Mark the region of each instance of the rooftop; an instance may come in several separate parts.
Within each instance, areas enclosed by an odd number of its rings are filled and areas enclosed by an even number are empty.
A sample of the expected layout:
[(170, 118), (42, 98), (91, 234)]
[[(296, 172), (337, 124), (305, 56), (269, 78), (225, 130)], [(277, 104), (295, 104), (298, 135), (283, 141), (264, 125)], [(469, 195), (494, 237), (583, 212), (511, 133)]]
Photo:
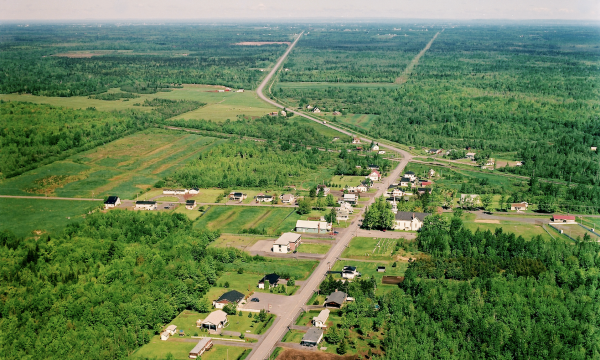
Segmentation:
[(279, 245), (287, 245), (290, 243), (296, 242), (301, 236), (300, 234), (290, 233), (283, 233), (274, 243), (274, 244)]
[(280, 276), (274, 273), (266, 275), (258, 282), (260, 283), (264, 283), (268, 281), (271, 285), (277, 284), (280, 278)]
[(326, 222), (318, 221), (298, 220), (297, 219), (296, 227), (302, 228), (306, 228), (319, 229), (317, 228), (323, 229), (327, 229), (328, 227)]
[(198, 353), (203, 349), (212, 341), (210, 338), (206, 337), (202, 338), (201, 339), (198, 343), (190, 352), (191, 353)]
[(156, 201), (136, 201), (136, 205), (152, 205), (156, 204)]
[(115, 205), (119, 198), (118, 196), (109, 196), (105, 202), (105, 204), (111, 204)]
[(245, 295), (238, 291), (234, 290), (222, 294), (217, 301), (218, 302), (227, 301), (231, 303), (237, 303), (243, 299)]
[(325, 309), (321, 311), (318, 316), (314, 317), (313, 318), (314, 321), (319, 321), (323, 323), (325, 323), (329, 317), (330, 311), (329, 309)]
[(206, 323), (214, 324), (215, 325), (226, 321), (227, 317), (227, 315), (224, 311), (220, 310), (216, 310), (216, 311), (210, 313), (202, 322), (203, 324)]
[(414, 217), (421, 221), (424, 221), (425, 217), (426, 217), (432, 214), (428, 213), (410, 212), (399, 212), (401, 211), (397, 212), (395, 216), (395, 220), (406, 221), (412, 221)]
[(337, 292), (332, 293), (327, 297), (325, 302), (327, 303), (332, 302), (342, 305), (345, 301), (347, 297), (347, 294), (341, 291), (335, 291)]
[(302, 339), (303, 342), (312, 342), (317, 343), (321, 339), (323, 332), (321, 329), (315, 327), (311, 327), (305, 334)]

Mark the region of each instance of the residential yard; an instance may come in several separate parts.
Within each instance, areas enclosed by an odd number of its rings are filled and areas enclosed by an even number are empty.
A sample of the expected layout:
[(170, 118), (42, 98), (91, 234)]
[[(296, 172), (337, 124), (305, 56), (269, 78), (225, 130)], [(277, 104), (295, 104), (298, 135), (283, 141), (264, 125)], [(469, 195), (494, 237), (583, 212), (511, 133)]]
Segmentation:
[[(240, 267), (244, 269), (244, 274), (260, 274), (259, 280), (264, 274), (274, 273), (281, 274), (287, 274), (293, 277), (297, 280), (306, 280), (318, 264), (320, 262), (313, 260), (303, 260), (274, 258), (268, 257), (270, 258), (263, 258), (263, 261), (256, 261), (240, 263), (224, 264), (225, 269), (232, 272), (237, 271)], [(256, 281), (257, 284), (258, 279)]]
[(366, 178), (362, 176), (343, 176), (335, 175), (337, 176), (333, 176), (330, 182), (341, 186), (341, 190), (342, 189), (349, 186), (350, 187), (355, 187), (361, 184), (362, 181)]
[[(600, 230), (600, 218), (592, 217), (577, 217), (577, 221), (582, 223), (586, 226), (594, 229), (598, 229)], [(600, 232), (600, 231), (597, 231), (595, 232)]]
[[(216, 200), (219, 195), (223, 194), (224, 190), (222, 189), (200, 189), (200, 193), (189, 198), (192, 200), (196, 200), (199, 203), (216, 203)], [(224, 199), (220, 202), (224, 203)]]
[(219, 238), (210, 244), (209, 247), (234, 247), (240, 249), (244, 249), (249, 248), (257, 242), (257, 241), (271, 239), (267, 236), (255, 235), (244, 235), (226, 234), (222, 234)]
[(204, 214), (204, 212), (199, 210), (197, 205), (193, 210), (188, 210), (184, 205), (180, 205), (175, 208), (174, 212), (179, 213), (185, 214), (191, 221), (196, 220), (196, 219)]
[(283, 336), (282, 342), (296, 343), (300, 343), (305, 333), (297, 330), (289, 330), (284, 337)]
[(553, 224), (554, 227), (560, 230), (563, 230), (565, 234), (569, 235), (572, 239), (583, 238), (585, 234), (589, 235), (593, 241), (600, 241), (600, 237), (578, 225), (579, 224), (567, 224), (569, 225), (561, 224)]
[(28, 199), (0, 198), (0, 231), (5, 230), (10, 230), (16, 235), (22, 237), (38, 236), (44, 234), (53, 234), (60, 233), (68, 223), (82, 221), (85, 215), (92, 208), (100, 206), (103, 203), (99, 201), (76, 201), (62, 200)]
[(170, 174), (183, 164), (195, 158), (201, 153), (224, 141), (213, 138), (159, 129), (149, 129), (93, 149), (27, 172), (19, 176), (0, 182), (0, 195), (41, 195), (65, 197), (91, 197), (100, 198), (104, 196), (117, 195), (124, 199), (132, 199), (143, 190), (150, 188), (159, 180)]
[(295, 226), (296, 222), (300, 217), (293, 208), (268, 207), (260, 206), (255, 207), (243, 206), (211, 206), (206, 212), (193, 226), (200, 228), (207, 228), (211, 230), (220, 230), (224, 233), (236, 234), (240, 233), (245, 229), (253, 229), (264, 230), (267, 234), (278, 235), (284, 232), (291, 231)]
[[(396, 262), (396, 267), (393, 267), (393, 261), (369, 262), (363, 262), (355, 260), (341, 260), (336, 263), (332, 269), (332, 271), (341, 271), (344, 266), (356, 266), (358, 271), (362, 274), (362, 278), (376, 277), (377, 283), (376, 295), (380, 295), (398, 287), (396, 285), (381, 284), (381, 280), (383, 276), (403, 276), (408, 266), (408, 261), (400, 261)], [(386, 271), (382, 273), (376, 271), (378, 266), (386, 266)], [(334, 278), (341, 279), (341, 275), (334, 275)]]
[[(189, 353), (197, 343), (193, 342), (182, 342), (173, 337), (166, 341), (161, 341), (159, 335), (153, 337), (150, 343), (143, 346), (131, 355), (129, 359), (165, 359), (170, 352), (174, 359), (181, 360), (189, 359)], [(233, 360), (239, 358), (248, 348), (235, 346), (213, 345), (213, 347), (202, 355), (202, 360), (224, 360), (228, 357)]]
[(363, 237), (356, 237), (351, 240), (348, 248), (342, 253), (342, 258), (349, 258), (365, 260), (380, 260), (389, 261), (393, 260), (392, 254), (394, 250), (397, 242), (396, 239), (382, 239)]
[[(304, 326), (311, 326), (313, 317), (318, 316), (321, 310), (308, 310), (310, 311), (304, 312), (300, 315), (296, 321), (295, 325)], [(333, 326), (338, 326), (341, 322), (343, 314), (335, 309), (333, 310), (330, 309), (330, 313), (327, 323), (326, 321), (327, 328), (331, 328)]]
[(326, 254), (329, 250), (331, 246), (331, 245), (320, 244), (308, 243), (302, 243), (299, 247), (297, 252), (301, 253), (320, 254)]

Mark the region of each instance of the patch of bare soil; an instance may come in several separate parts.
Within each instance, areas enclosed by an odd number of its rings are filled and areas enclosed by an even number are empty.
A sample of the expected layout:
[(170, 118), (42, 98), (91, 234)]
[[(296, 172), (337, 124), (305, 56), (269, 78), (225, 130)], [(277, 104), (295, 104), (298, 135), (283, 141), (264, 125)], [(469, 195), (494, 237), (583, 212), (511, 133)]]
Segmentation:
[(498, 220), (491, 220), (481, 219), (477, 219), (479, 220), (474, 220), (475, 223), (481, 223), (496, 224), (500, 224), (500, 221)]
[(252, 46), (257, 46), (275, 44), (286, 44), (288, 45), (292, 43), (290, 42), (240, 42), (233, 45)]
[(277, 360), (355, 360), (359, 358), (354, 355), (349, 355), (343, 356), (332, 354), (320, 352), (312, 351), (304, 351), (292, 349), (287, 349), (277, 357)]

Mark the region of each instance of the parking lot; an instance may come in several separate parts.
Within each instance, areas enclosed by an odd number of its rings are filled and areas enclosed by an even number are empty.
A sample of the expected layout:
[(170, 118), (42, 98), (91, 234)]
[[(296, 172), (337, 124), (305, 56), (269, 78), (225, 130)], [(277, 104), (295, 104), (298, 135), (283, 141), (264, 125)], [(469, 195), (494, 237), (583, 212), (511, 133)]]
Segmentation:
[[(281, 315), (288, 312), (292, 306), (294, 302), (294, 296), (288, 296), (276, 294), (256, 292), (247, 300), (247, 303), (243, 307), (244, 310), (260, 310), (264, 309), (276, 315)], [(258, 298), (260, 302), (252, 302), (251, 299), (254, 298)]]

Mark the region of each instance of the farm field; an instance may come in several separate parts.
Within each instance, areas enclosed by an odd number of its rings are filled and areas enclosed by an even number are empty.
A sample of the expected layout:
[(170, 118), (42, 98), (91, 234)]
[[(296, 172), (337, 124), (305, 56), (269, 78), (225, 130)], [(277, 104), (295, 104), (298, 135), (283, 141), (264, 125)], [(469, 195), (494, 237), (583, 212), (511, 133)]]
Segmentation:
[(337, 121), (341, 122), (341, 123), (355, 126), (366, 130), (370, 129), (372, 124), (378, 117), (378, 115), (370, 114), (347, 114), (349, 115), (336, 116)]
[(206, 212), (193, 226), (200, 228), (207, 228), (211, 230), (219, 229), (223, 233), (237, 234), (246, 229), (254, 229), (263, 230), (268, 234), (277, 235), (283, 232), (289, 231), (295, 227), (296, 222), (300, 217), (293, 208), (267, 207), (233, 206), (235, 205), (225, 206), (211, 206)]
[(179, 166), (197, 157), (200, 153), (223, 141), (213, 138), (164, 130), (146, 130), (99, 147), (50, 164), (0, 182), (0, 195), (41, 195), (65, 197), (101, 197), (115, 194), (124, 199), (131, 199), (143, 189), (151, 187), (159, 180), (175, 171)]
[[(36, 96), (29, 94), (0, 94), (0, 100), (9, 101), (20, 101), (53, 105), (81, 109), (92, 107), (99, 111), (116, 111), (132, 109), (148, 112), (155, 108), (148, 106), (137, 106), (133, 104), (143, 104), (145, 100), (151, 100), (156, 98), (174, 100), (191, 100), (206, 103), (206, 105), (190, 112), (174, 117), (174, 119), (202, 119), (220, 122), (227, 120), (236, 120), (238, 115), (255, 116), (262, 116), (277, 109), (261, 101), (254, 91), (248, 90), (241, 93), (233, 92), (217, 92), (218, 89), (225, 89), (225, 86), (199, 85), (187, 84), (180, 88), (175, 88), (168, 92), (160, 92), (153, 94), (138, 94), (139, 98), (106, 101), (98, 99), (91, 99), (87, 96), (57, 97)], [(108, 93), (120, 92), (117, 88), (108, 90)]]
[[(184, 342), (174, 337), (166, 341), (161, 341), (158, 334), (151, 339), (150, 343), (143, 346), (131, 355), (129, 358), (133, 360), (142, 359), (151, 359), (156, 358), (163, 359), (167, 358), (168, 354), (172, 354), (172, 359), (182, 360), (189, 359), (189, 351), (193, 349), (197, 342)], [(243, 347), (219, 345), (213, 345), (213, 347), (202, 355), (202, 360), (224, 360), (228, 355), (230, 359), (238, 359), (247, 349)]]
[(0, 231), (7, 230), (11, 230), (16, 236), (27, 237), (36, 236), (44, 234), (54, 234), (62, 232), (63, 228), (69, 223), (82, 221), (85, 214), (92, 208), (100, 206), (103, 203), (99, 201), (77, 201), (61, 200), (27, 199), (0, 198)]

